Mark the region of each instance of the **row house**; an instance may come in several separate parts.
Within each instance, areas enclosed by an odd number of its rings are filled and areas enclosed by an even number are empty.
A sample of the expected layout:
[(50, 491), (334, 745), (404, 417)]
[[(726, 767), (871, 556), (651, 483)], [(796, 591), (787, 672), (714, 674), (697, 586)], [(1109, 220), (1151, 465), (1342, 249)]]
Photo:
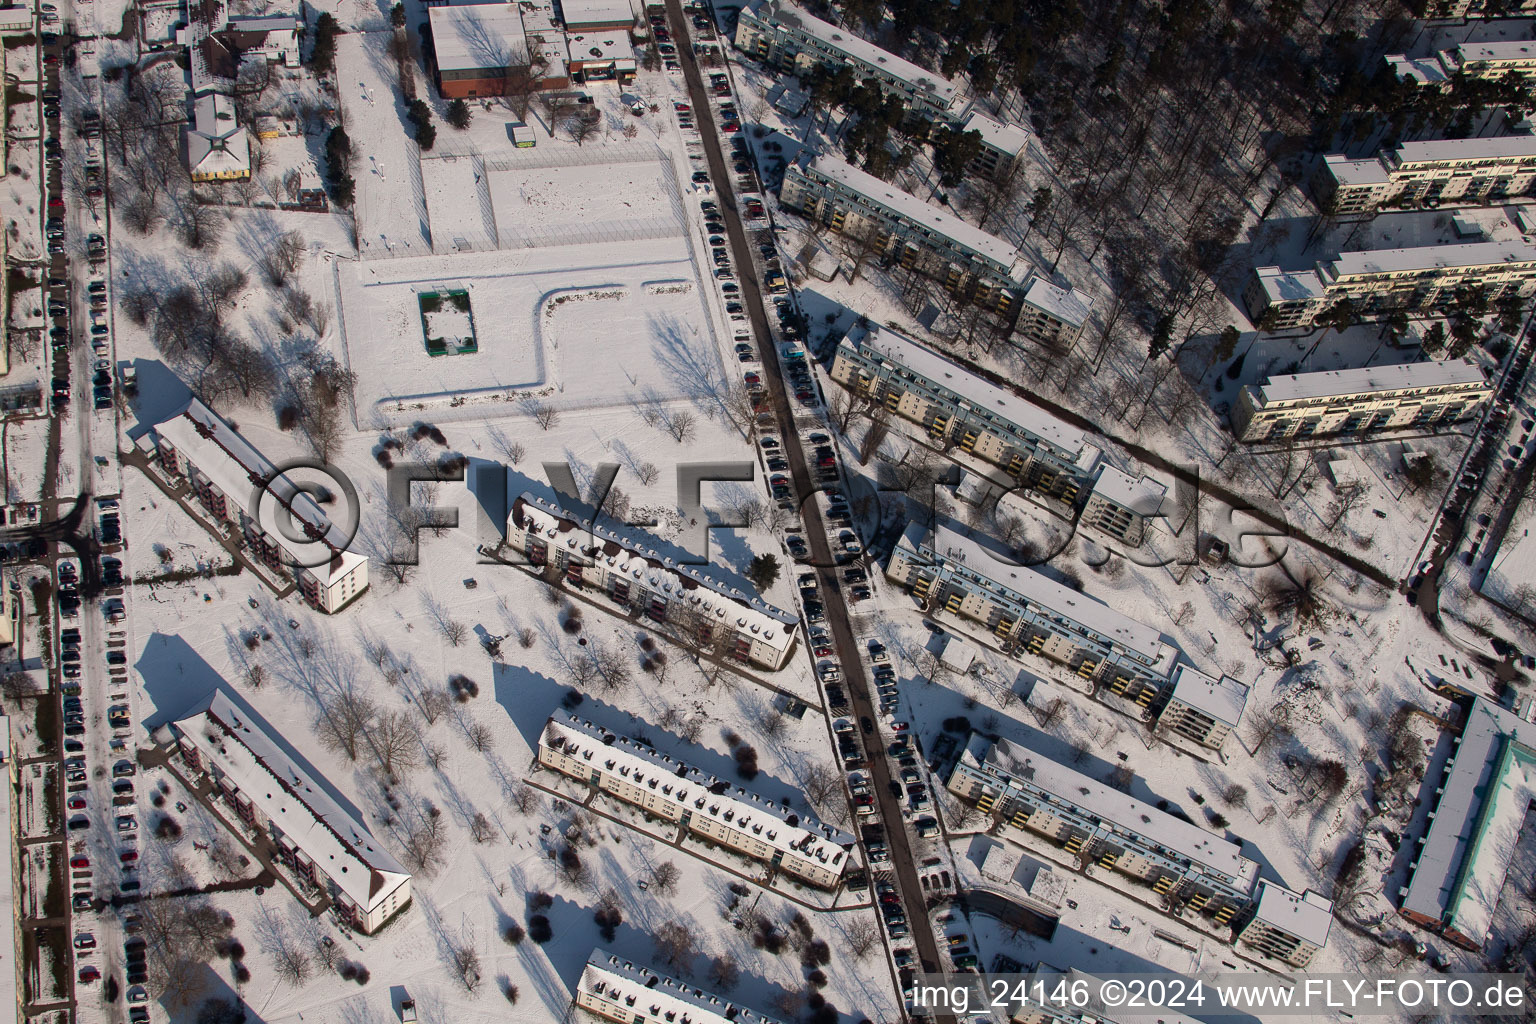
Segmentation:
[(1260, 865), (1242, 854), (1240, 846), (1185, 820), (1065, 766), (1021, 744), (974, 735), (949, 776), (948, 790), (1004, 825), (1003, 836), (1018, 839), (1008, 831), (1038, 835), (1083, 864), (1117, 872), (1150, 888), (1169, 908), (1197, 911), (1219, 925), (1230, 924), (1250, 905)]
[(531, 567), (578, 588), (594, 590), (638, 616), (669, 627), (686, 642), (771, 671), (783, 667), (795, 647), (796, 615), (764, 602), (755, 592), (714, 579), (703, 567), (678, 560), (688, 553), (662, 551), (665, 541), (629, 530), (598, 524), (591, 507), (566, 499), (562, 506), (525, 491), (514, 503), (507, 524), (506, 543), (523, 553)]
[(775, 874), (783, 874), (823, 889), (835, 889), (849, 863), (853, 838), (836, 829), (664, 755), (648, 744), (617, 735), (562, 710), (551, 716), (540, 736), (538, 764), (578, 781), (737, 854), (768, 865)]
[(282, 861), (329, 896), (338, 915), (354, 929), (370, 935), (411, 902), (411, 875), (355, 817), (341, 807), (323, 784), (285, 752), (285, 745), (270, 732), (270, 727), (219, 688), (171, 724), (180, 754), (189, 768), (207, 774), (217, 791), (246, 824), (270, 837)]
[(1233, 432), (1240, 441), (1253, 442), (1320, 436), (1356, 436), (1389, 429), (1431, 430), (1443, 428), (1476, 414), (1492, 397), (1494, 389), (1477, 365), (1465, 360), (1447, 360), (1325, 371), (1270, 377), (1260, 384), (1244, 386), (1232, 411)]
[(1099, 463), (1102, 452), (1081, 433), (1030, 402), (970, 372), (894, 330), (861, 319), (838, 344), (830, 376), (842, 386), (918, 427), (931, 443), (944, 448), (952, 446), (1005, 470), (1032, 497), (1041, 495), (1072, 509)]
[(1159, 631), (1025, 566), (1017, 565), (952, 524), (940, 520), (930, 532), (919, 523), (911, 523), (892, 551), (885, 575), (918, 597), (928, 607), (978, 624), (1008, 655), (1033, 654), (1063, 666), (1085, 692), (1096, 695), (1102, 689), (1139, 707), (1149, 719), (1155, 703), (1169, 684), (1178, 652), (1163, 640)]
[(628, 1024), (785, 1024), (746, 1007), (681, 980), (660, 974), (649, 968), (596, 947), (590, 955), (576, 986), (575, 1005), (603, 1019)]
[(369, 559), (350, 550), (356, 532), (333, 522), (305, 486), (272, 463), (199, 399), (194, 398), (177, 414), (153, 426), (142, 442), (170, 478), (185, 482), (198, 501), (217, 521), (233, 525), (248, 553), (276, 573), (293, 578), (303, 598), (320, 611), (334, 614), (357, 598), (369, 585)]
[(1514, 135), (1496, 138), (1457, 139), (1408, 142), (1368, 159), (1351, 159), (1342, 154), (1326, 155), (1313, 180), (1314, 191), (1322, 202), (1331, 201), (1335, 213), (1346, 215), (1370, 213), (1383, 206), (1431, 206), (1443, 203), (1487, 205), (1530, 194), (1536, 179), (1536, 136)]

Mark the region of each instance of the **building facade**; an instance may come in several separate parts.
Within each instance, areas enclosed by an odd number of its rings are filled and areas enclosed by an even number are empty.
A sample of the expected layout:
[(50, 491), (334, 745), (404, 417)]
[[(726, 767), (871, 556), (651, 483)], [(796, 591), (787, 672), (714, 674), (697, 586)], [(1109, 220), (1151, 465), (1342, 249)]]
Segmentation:
[(1098, 465), (1101, 453), (1085, 436), (1026, 400), (972, 374), (896, 331), (860, 320), (840, 342), (830, 371), (834, 381), (917, 427), (932, 445), (956, 448), (1003, 469), (1031, 494), (1046, 497), (1070, 508)]
[(1146, 478), (1134, 478), (1112, 466), (1104, 465), (1099, 471), (1079, 518), (1080, 526), (1096, 529), (1131, 547), (1139, 547), (1145, 538), (1148, 520), (1161, 515), (1166, 495), (1166, 486)]
[(1268, 879), (1259, 883), (1256, 900), (1238, 921), (1234, 930), (1238, 943), (1298, 969), (1306, 969), (1326, 943), (1333, 919), (1333, 903), (1310, 889), (1298, 894)]
[(808, 816), (796, 815), (783, 806), (659, 753), (654, 747), (616, 735), (561, 710), (550, 718), (540, 736), (538, 763), (643, 811), (648, 815), (677, 824), (696, 836), (821, 889), (836, 889), (848, 864), (853, 838)]
[(660, 539), (596, 524), (590, 508), (572, 501), (560, 506), (527, 492), (515, 500), (507, 525), (506, 543), (525, 555), (530, 569), (575, 587), (597, 591), (632, 614), (672, 628), (686, 643), (773, 671), (783, 667), (794, 648), (797, 616), (768, 604), (754, 593), (720, 582), (697, 567), (659, 550), (665, 545)]
[(366, 828), (329, 796), (326, 788), (287, 755), (266, 724), (238, 706), (223, 689), (216, 689), (189, 713), (171, 724), (180, 754), (191, 769), (207, 773), (217, 791), (247, 825), (269, 836), (283, 861), (304, 878), (329, 895), (338, 914), (356, 929), (370, 935), (411, 902), (411, 876)]
[(591, 953), (576, 987), (575, 1005), (604, 1019), (629, 1024), (780, 1024), (784, 1023), (685, 982), (661, 974), (596, 947)]
[(836, 230), (869, 241), (878, 252), (943, 283), (948, 289), (1007, 315), (1013, 313), (1031, 271), (1016, 247), (841, 160), (824, 154), (792, 162), (786, 171), (780, 191), (780, 203)]
[(1322, 201), (1332, 200), (1334, 212), (1346, 215), (1369, 213), (1384, 205), (1431, 206), (1446, 203), (1481, 205), (1529, 195), (1536, 180), (1536, 136), (1509, 136), (1498, 138), (1409, 142), (1365, 160), (1352, 160), (1339, 153), (1326, 156), (1314, 180), (1314, 190)]
[(968, 172), (977, 177), (1001, 178), (1012, 172), (1019, 166), (1035, 136), (1030, 130), (1020, 125), (1000, 122), (979, 111), (972, 111), (960, 123), (957, 130), (963, 133), (974, 131), (979, 135), (981, 150), (968, 167)]
[(913, 522), (896, 545), (886, 566), (886, 575), (932, 608), (978, 624), (1006, 654), (1034, 654), (1064, 667), (1086, 693), (1097, 694), (1101, 688), (1140, 707), (1149, 719), (1154, 702), (1169, 683), (1177, 653), (1157, 631), (1032, 569), (1007, 563), (976, 539), (942, 521), (931, 531)]
[(1450, 50), (1440, 52), (1440, 59), (1449, 74), (1459, 73), (1473, 79), (1490, 80), (1501, 80), (1511, 75), (1521, 78), (1527, 77), (1536, 71), (1536, 40), (1506, 40), (1475, 43), (1465, 43)]
[(1176, 733), (1200, 745), (1219, 752), (1227, 738), (1238, 726), (1246, 706), (1250, 687), (1229, 676), (1214, 677), (1182, 663), (1175, 671), (1166, 701), (1158, 711), (1158, 730)]
[(1043, 343), (1048, 347), (1064, 352), (1074, 346), (1082, 333), (1091, 311), (1090, 299), (1070, 288), (1062, 289), (1037, 274), (1030, 281), (1021, 298), (1016, 330)]
[(1207, 916), (1216, 924), (1228, 924), (1249, 905), (1258, 876), (1259, 864), (1243, 856), (1240, 846), (1054, 761), (1020, 744), (974, 735), (949, 776), (948, 790), (1001, 823), (1007, 838), (1027, 832), (1043, 838), (1081, 864), (1113, 870), (1150, 888), (1170, 910), (1191, 910)]
[(1480, 288), (1491, 305), (1508, 294), (1526, 298), (1536, 292), (1536, 247), (1521, 243), (1477, 242), (1464, 244), (1342, 253), (1335, 260), (1319, 262), (1313, 271), (1285, 272), (1276, 267), (1257, 268), (1244, 296), (1251, 317), (1257, 320), (1273, 309), (1274, 325), (1310, 326), (1318, 314), (1348, 298), (1361, 318), (1370, 319), (1401, 310), (1412, 315), (1430, 315), (1452, 307), (1461, 289)]
[[(350, 550), (355, 533), (333, 522), (300, 483), (276, 467), (206, 405), (194, 397), (178, 415), (154, 425), (146, 436), (147, 448), (172, 481), (184, 481), (202, 506), (217, 522), (237, 528), (235, 535), (252, 557), (280, 575), (293, 577), (304, 600), (321, 611), (335, 614), (368, 588), (369, 559)], [(288, 535), (296, 526), (310, 539), (298, 542)]]
[(916, 114), (932, 120), (947, 120), (959, 91), (953, 82), (867, 42), (849, 30), (835, 26), (781, 0), (757, 0), (740, 9), (734, 40), (736, 47), (744, 53), (801, 77), (818, 67), (832, 71), (849, 66), (860, 83), (873, 79), (885, 95), (896, 95)]
[(1380, 430), (1401, 429), (1429, 430), (1445, 427), (1476, 414), (1494, 393), (1479, 367), (1466, 360), (1448, 360), (1308, 373), (1267, 378), (1262, 384), (1244, 386), (1232, 411), (1233, 432), (1240, 441), (1251, 442), (1333, 435), (1358, 435)]

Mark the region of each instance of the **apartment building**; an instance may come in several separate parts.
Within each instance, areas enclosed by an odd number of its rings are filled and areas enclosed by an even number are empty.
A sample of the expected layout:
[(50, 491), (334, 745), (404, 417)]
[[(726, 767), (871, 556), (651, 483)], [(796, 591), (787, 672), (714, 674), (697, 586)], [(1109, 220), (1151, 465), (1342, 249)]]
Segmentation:
[(1420, 206), (1444, 203), (1490, 204), (1530, 194), (1536, 179), (1536, 136), (1518, 135), (1497, 138), (1442, 140), (1404, 143), (1371, 159), (1352, 160), (1342, 154), (1326, 155), (1314, 180), (1314, 190), (1321, 200), (1332, 199), (1335, 212), (1346, 215), (1369, 213), (1385, 205)]
[(1521, 839), (1524, 821), (1536, 796), (1536, 729), (1529, 705), (1521, 715), (1476, 696), (1472, 702), (1453, 753), (1437, 782), (1428, 778), (1424, 784), (1431, 807), (1427, 831), (1416, 842), (1408, 883), (1400, 891), (1402, 916), (1472, 951), (1482, 950), (1492, 936), (1493, 920)]
[(695, 836), (822, 889), (835, 889), (849, 863), (853, 837), (810, 817), (793, 814), (788, 808), (662, 754), (649, 744), (621, 737), (560, 709), (550, 717), (539, 739), (538, 763), (644, 811), (647, 815), (677, 824)]
[(748, 55), (801, 77), (819, 66), (833, 72), (845, 66), (851, 68), (858, 82), (874, 81), (885, 95), (894, 95), (903, 100), (914, 114), (933, 120), (947, 120), (958, 95), (958, 87), (948, 79), (867, 42), (849, 30), (822, 20), (782, 0), (757, 0), (740, 9), (734, 40), (736, 47)]
[(944, 520), (930, 530), (912, 522), (892, 551), (885, 574), (932, 608), (977, 624), (1010, 656), (1026, 652), (1063, 666), (1085, 691), (1093, 695), (1102, 688), (1141, 707), (1149, 717), (1153, 703), (1169, 682), (1178, 653), (1155, 630), (1084, 594), (1063, 585), (1034, 570), (1010, 563), (1005, 556)]
[(1071, 288), (1063, 289), (1053, 284), (1042, 275), (1036, 274), (1024, 290), (1015, 327), (1017, 331), (1062, 351), (1070, 349), (1080, 337), (1091, 312), (1091, 299)]
[(1200, 745), (1219, 752), (1230, 733), (1237, 728), (1246, 706), (1250, 687), (1229, 676), (1214, 677), (1182, 663), (1175, 671), (1165, 704), (1158, 710), (1158, 730), (1176, 732)]
[(1519, 242), (1476, 242), (1463, 244), (1343, 253), (1333, 260), (1319, 262), (1312, 271), (1283, 271), (1276, 267), (1257, 267), (1243, 295), (1250, 315), (1256, 322), (1271, 310), (1272, 328), (1310, 326), (1318, 314), (1345, 299), (1351, 300), (1358, 315), (1367, 319), (1400, 310), (1413, 315), (1428, 315), (1451, 308), (1459, 288), (1482, 287), (1490, 304), (1511, 293), (1526, 299), (1536, 291), (1536, 247)]
[(1438, 20), (1499, 18), (1513, 18), (1536, 13), (1536, 0), (1460, 0), (1430, 0), (1425, 18)]
[(1460, 73), (1471, 79), (1499, 80), (1511, 75), (1524, 77), (1536, 72), (1536, 40), (1510, 40), (1463, 44), (1450, 50), (1440, 52), (1439, 59), (1449, 74)]
[(840, 232), (871, 241), (879, 252), (942, 282), (947, 288), (1006, 314), (1015, 308), (1031, 270), (1016, 247), (833, 156), (810, 154), (788, 165), (780, 191), (780, 203)]
[(784, 665), (794, 648), (796, 615), (768, 604), (753, 592), (717, 580), (700, 565), (686, 564), (687, 551), (663, 551), (665, 541), (638, 532), (596, 523), (591, 507), (566, 499), (558, 505), (525, 491), (514, 503), (507, 524), (506, 543), (524, 554), (533, 569), (575, 587), (596, 590), (623, 608), (656, 624), (670, 626), (688, 643), (773, 671)]
[(1162, 484), (1144, 477), (1133, 477), (1106, 463), (1099, 471), (1079, 519), (1080, 526), (1100, 531), (1130, 547), (1139, 547), (1144, 540), (1148, 520), (1161, 515), (1167, 488)]
[(668, 1024), (785, 1024), (779, 1020), (771, 1018), (683, 981), (662, 974), (596, 947), (590, 955), (576, 987), (575, 1005), (605, 1019), (626, 1024), (661, 1022)]
[(1233, 432), (1238, 439), (1247, 442), (1330, 435), (1357, 435), (1388, 429), (1428, 430), (1443, 427), (1474, 415), (1494, 394), (1480, 367), (1466, 360), (1448, 360), (1326, 371), (1270, 377), (1260, 384), (1244, 386), (1232, 411)]
[(206, 772), (218, 793), (246, 824), (270, 837), (281, 860), (332, 898), (335, 911), (355, 929), (370, 935), (411, 902), (411, 875), (323, 785), (285, 752), (285, 746), (264, 722), (238, 704), (220, 687), (171, 725), (182, 758), (193, 771)]
[(1249, 905), (1259, 870), (1258, 863), (1242, 855), (1241, 846), (1055, 761), (1020, 743), (974, 735), (949, 776), (947, 789), (1002, 823), (1008, 839), (1030, 833), (1045, 839), (1080, 863), (1114, 871), (1147, 886), (1171, 908), (1185, 908), (1204, 914), (1217, 924), (1227, 924)]
[(1269, 880), (1261, 880), (1255, 901), (1239, 920), (1234, 930), (1238, 943), (1298, 969), (1306, 969), (1326, 943), (1333, 919), (1333, 903), (1312, 890), (1297, 893)]
[(970, 173), (979, 177), (1001, 178), (1016, 168), (1028, 150), (1034, 138), (1034, 133), (1020, 125), (1000, 122), (978, 111), (971, 111), (957, 127), (961, 133), (976, 131), (980, 137), (981, 151), (968, 167)]
[(860, 320), (839, 343), (831, 369), (832, 378), (847, 389), (887, 409), (901, 419), (918, 427), (931, 444), (942, 447), (953, 446), (1005, 470), (1025, 488), (1026, 495), (1047, 498), (1070, 509), (1099, 463), (1101, 453), (1083, 433), (1063, 423), (1034, 404), (967, 371), (895, 330)]
[[(350, 550), (355, 534), (332, 521), (320, 505), (292, 476), (277, 467), (199, 399), (194, 398), (176, 415), (152, 426), (138, 442), (173, 482), (184, 481), (202, 506), (217, 522), (238, 528), (235, 535), (254, 559), (280, 575), (293, 577), (303, 598), (318, 610), (334, 615), (369, 587), (369, 559)], [(301, 530), (308, 540), (297, 540), (291, 534)]]

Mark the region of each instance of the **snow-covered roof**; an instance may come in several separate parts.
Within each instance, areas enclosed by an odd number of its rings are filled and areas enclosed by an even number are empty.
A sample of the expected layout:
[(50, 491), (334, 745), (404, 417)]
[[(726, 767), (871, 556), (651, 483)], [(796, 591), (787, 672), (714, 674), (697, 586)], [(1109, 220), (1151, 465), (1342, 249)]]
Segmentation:
[(1454, 50), (1458, 63), (1463, 65), (1469, 62), (1507, 63), (1512, 62), (1536, 61), (1536, 41), (1528, 40), (1507, 40), (1462, 44)]
[(946, 638), (940, 658), (943, 665), (955, 672), (963, 674), (968, 672), (974, 663), (977, 655), (976, 649), (969, 643), (957, 636), (951, 635)]
[(893, 329), (869, 321), (868, 326), (854, 325), (841, 344), (853, 352), (889, 361), (962, 399), (976, 409), (1008, 423), (1058, 449), (1068, 462), (1075, 462), (1088, 453), (1098, 457), (1099, 449), (1089, 444), (1087, 436), (1033, 403), (958, 366), (934, 351)]
[(1320, 272), (1335, 279), (1364, 275), (1427, 271), (1450, 268), (1464, 268), (1531, 263), (1536, 262), (1536, 246), (1515, 242), (1494, 241), (1340, 253), (1336, 259), (1319, 263)]
[(1095, 818), (1161, 846), (1165, 852), (1224, 878), (1235, 888), (1248, 890), (1257, 878), (1260, 865), (1242, 855), (1240, 846), (1060, 763), (1020, 743), (1004, 739), (993, 742), (976, 733), (962, 757), (1001, 779), (1017, 780)]
[(195, 97), (193, 123), (187, 134), (188, 162), (191, 173), (197, 175), (249, 174), (250, 169), (250, 140), (248, 131), (237, 123), (232, 100), (222, 93), (204, 92)]
[(798, 29), (827, 46), (859, 62), (876, 67), (920, 92), (934, 97), (942, 107), (949, 105), (956, 97), (958, 89), (954, 82), (885, 50), (847, 30), (831, 24), (781, 0), (761, 0), (748, 6), (748, 11), (760, 21)]
[[(817, 176), (854, 192), (898, 216), (938, 234), (958, 247), (990, 261), (1005, 275), (1020, 283), (1027, 278), (1029, 271), (1016, 247), (1004, 240), (970, 224), (844, 161), (824, 153), (814, 156), (804, 168), (808, 176)], [(800, 164), (792, 166), (799, 171)]]
[(1113, 466), (1105, 464), (1094, 482), (1091, 494), (1145, 517), (1158, 515), (1166, 496), (1166, 487), (1161, 483), (1146, 477), (1133, 477)]
[(1333, 918), (1331, 901), (1310, 890), (1299, 894), (1269, 880), (1262, 880), (1259, 885), (1255, 913), (1255, 919), (1321, 948), (1326, 945)]
[[(721, 617), (734, 614), (738, 624), (769, 646), (782, 648), (790, 642), (798, 616), (767, 603), (757, 594), (720, 581), (705, 571), (706, 566), (683, 563), (659, 550), (662, 540), (635, 532), (618, 529), (594, 522), (590, 506), (572, 501), (559, 506), (525, 491), (514, 505), (512, 516), (524, 519), (517, 525), (535, 529), (551, 542), (565, 534), (563, 543), (637, 580), (644, 579), (663, 591), (673, 589), (679, 598), (685, 595), (705, 602), (712, 595), (723, 600)], [(613, 544), (612, 552), (604, 542)]]
[(1229, 676), (1213, 677), (1187, 664), (1183, 664), (1176, 669), (1173, 678), (1172, 698), (1232, 728), (1236, 728), (1244, 711), (1250, 687)]
[(1000, 122), (979, 111), (974, 111), (963, 121), (961, 132), (975, 131), (979, 133), (984, 144), (1011, 157), (1016, 156), (1026, 148), (1033, 135), (1027, 128), (1016, 124)]
[(586, 31), (567, 35), (568, 58), (572, 65), (600, 62), (635, 65), (634, 50), (626, 30), (610, 30), (606, 31)]
[(1438, 86), (1449, 80), (1449, 75), (1440, 60), (1436, 57), (1411, 58), (1401, 54), (1386, 55), (1385, 59), (1399, 78), (1413, 81), (1421, 85)]
[(276, 825), (277, 832), (304, 854), (358, 906), (371, 911), (411, 877), (408, 871), (378, 843), (365, 826), (344, 810), (305, 770), (292, 760), (266, 730), (266, 723), (255, 721), (235, 704), (222, 688), (216, 688), (189, 713), (175, 722), (178, 733), (208, 762), (215, 763), (239, 791)]
[(1272, 302), (1285, 302), (1308, 301), (1326, 298), (1327, 290), (1322, 280), (1314, 270), (1294, 271), (1285, 271), (1276, 266), (1256, 267), (1254, 272), (1268, 299)]
[(1358, 186), (1386, 185), (1390, 182), (1390, 174), (1379, 158), (1352, 159), (1343, 154), (1329, 154), (1324, 156), (1324, 165), (1339, 185)]
[(600, 948), (594, 948), (578, 982), (578, 992), (586, 991), (618, 1002), (633, 995), (636, 1019), (643, 1015), (652, 1020), (690, 1021), (694, 1024), (783, 1024), (778, 1019), (771, 1018), (680, 980), (666, 976)]
[(1459, 359), (1321, 371), (1269, 377), (1257, 389), (1263, 404), (1298, 401), (1404, 390), (1487, 384), (1482, 371), (1475, 363)]
[(1536, 725), (1478, 696), (1473, 701), (1453, 757), (1438, 788), (1441, 792), (1403, 895), (1402, 910), (1446, 925), (1480, 945), (1486, 940), (1527, 812), (1536, 794)]
[(547, 721), (541, 743), (559, 735), (567, 756), (584, 756), (590, 752), (594, 767), (621, 774), (637, 784), (644, 778), (659, 778), (662, 784), (655, 788), (659, 798), (678, 804), (688, 804), (695, 819), (710, 818), (728, 823), (734, 829), (750, 829), (753, 819), (768, 818), (761, 833), (752, 828), (755, 837), (769, 847), (821, 862), (834, 869), (844, 865), (854, 840), (850, 835), (809, 815), (795, 815), (789, 808), (668, 756), (649, 745), (614, 733), (559, 708)]
[(1162, 639), (1160, 632), (1087, 595), (1063, 585), (1032, 569), (1002, 562), (998, 553), (947, 521), (940, 520), (930, 533), (920, 522), (910, 522), (899, 544), (918, 554), (925, 548), (946, 562), (963, 564), (967, 569), (1015, 595), (1017, 599), (1062, 617), (1137, 654), (1153, 664), (1173, 656), (1172, 650)]
[(230, 17), (225, 27), (230, 30), (238, 32), (296, 32), (299, 26), (299, 20), (294, 15), (264, 15), (266, 16)]
[[(346, 550), (353, 538), (340, 526), (332, 522), (319, 504), (286, 473), (278, 474), (277, 467), (199, 399), (194, 398), (176, 415), (153, 426), (153, 432), (212, 481), (231, 503), (250, 511), (250, 505), (256, 504), (262, 530), (291, 556), (295, 564), (305, 568), (326, 584), (350, 572), (367, 558)], [(292, 522), (313, 539), (305, 543), (290, 538), (278, 522), (279, 505), (292, 515)], [(274, 499), (254, 502), (259, 482), (265, 482), (264, 493)]]
[(520, 65), (527, 60), (528, 48), (522, 16), (517, 5), (495, 3), (466, 6), (439, 6), (428, 8), (436, 63), (439, 70), (450, 71), (492, 70)]
[(561, 0), (560, 5), (564, 20), (568, 26), (575, 25), (630, 23), (636, 19), (628, 0)]
[(1090, 312), (1090, 301), (1072, 288), (1064, 289), (1053, 284), (1042, 276), (1036, 275), (1026, 290), (1023, 297), (1024, 302), (1074, 327), (1080, 327), (1086, 322)]
[(1505, 158), (1536, 157), (1536, 135), (1510, 135), (1502, 137), (1414, 141), (1402, 143), (1394, 150), (1388, 151), (1388, 158), (1400, 165)]

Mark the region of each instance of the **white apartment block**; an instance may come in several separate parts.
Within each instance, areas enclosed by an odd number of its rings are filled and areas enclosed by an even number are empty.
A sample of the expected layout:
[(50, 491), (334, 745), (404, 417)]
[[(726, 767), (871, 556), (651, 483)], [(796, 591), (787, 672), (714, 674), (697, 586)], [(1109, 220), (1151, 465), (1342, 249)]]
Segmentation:
[(1340, 153), (1326, 156), (1314, 180), (1314, 190), (1323, 200), (1332, 197), (1335, 212), (1346, 215), (1370, 213), (1383, 206), (1434, 206), (1442, 203), (1491, 204), (1530, 194), (1536, 178), (1536, 136), (1519, 135), (1484, 139), (1441, 140), (1404, 143), (1371, 159), (1353, 160)]
[(917, 596), (928, 607), (968, 620), (990, 633), (1001, 650), (1013, 656), (1027, 651), (1064, 667), (1087, 693), (1094, 694), (1102, 688), (1141, 707), (1149, 719), (1154, 702), (1168, 684), (1178, 655), (1157, 630), (1032, 569), (1010, 563), (979, 540), (942, 521), (931, 531), (911, 522), (890, 556), (885, 575)]
[(1430, 0), (1425, 19), (1439, 20), (1500, 18), (1511, 18), (1536, 14), (1536, 0), (1463, 0)]
[(686, 982), (666, 976), (596, 947), (590, 955), (576, 987), (575, 1005), (605, 1019), (625, 1024), (785, 1024)]
[(1017, 331), (1062, 351), (1070, 350), (1081, 335), (1091, 311), (1091, 299), (1070, 288), (1062, 289), (1038, 274), (1032, 278), (1023, 294), (1015, 327)]
[(1536, 40), (1510, 40), (1463, 44), (1450, 50), (1440, 52), (1439, 59), (1449, 74), (1460, 73), (1472, 79), (1499, 80), (1509, 75), (1524, 77), (1536, 72)]
[(838, 231), (871, 241), (884, 254), (941, 282), (948, 288), (1004, 313), (1014, 309), (1032, 270), (1016, 247), (837, 158), (822, 153), (790, 163), (779, 192), (781, 203)]
[(1101, 453), (1083, 433), (1053, 417), (1034, 404), (967, 371), (894, 330), (861, 319), (840, 342), (830, 371), (834, 381), (919, 428), (932, 445), (955, 447), (1007, 471), (1029, 494), (1047, 497), (1070, 508), (1098, 465)]
[(562, 710), (551, 716), (540, 736), (538, 763), (644, 811), (647, 815), (674, 823), (705, 840), (753, 860), (768, 864), (773, 870), (824, 889), (835, 889), (849, 863), (853, 837), (812, 818), (791, 813), (786, 807), (661, 754), (650, 746), (616, 735)]
[(364, 934), (371, 934), (411, 902), (411, 874), (303, 768), (284, 752), (284, 747), (267, 730), (266, 724), (243, 711), (223, 689), (217, 689), (172, 725), (181, 755), (190, 768), (207, 773), (219, 793), (247, 824), (271, 837), (280, 858), (331, 898), (339, 915)]
[(1536, 292), (1536, 247), (1518, 242), (1477, 242), (1462, 244), (1341, 253), (1335, 260), (1319, 262), (1313, 271), (1285, 272), (1276, 267), (1258, 267), (1243, 296), (1249, 313), (1256, 322), (1272, 309), (1273, 328), (1311, 325), (1318, 314), (1347, 298), (1353, 303), (1357, 314), (1366, 319), (1401, 310), (1413, 315), (1429, 315), (1452, 307), (1459, 288), (1482, 287), (1490, 304), (1509, 294), (1527, 298)]
[(1259, 871), (1258, 863), (1242, 855), (1241, 846), (1063, 765), (1023, 745), (1000, 738), (996, 743), (976, 733), (951, 772), (948, 789), (1003, 824), (1005, 838), (1018, 839), (1007, 830), (1040, 836), (1082, 864), (1112, 870), (1147, 886), (1172, 909), (1186, 908), (1208, 916), (1215, 924), (1227, 924), (1249, 905)]
[(783, 0), (757, 0), (740, 9), (734, 40), (736, 47), (744, 53), (800, 76), (819, 66), (834, 71), (845, 66), (851, 68), (858, 82), (873, 79), (885, 94), (899, 96), (913, 112), (931, 120), (946, 120), (959, 92), (955, 84), (941, 76), (867, 42), (848, 29), (838, 27), (813, 16)]
[[(174, 480), (184, 480), (211, 516), (234, 527), (247, 552), (274, 571), (294, 578), (304, 599), (322, 612), (336, 613), (368, 588), (368, 557), (349, 551), (354, 536), (330, 519), (317, 501), (286, 473), (279, 473), (274, 465), (204, 403), (195, 398), (176, 415), (153, 426), (138, 444), (157, 457), (161, 468)], [(300, 528), (309, 539), (301, 542), (288, 534)]]
[(1378, 430), (1399, 429), (1427, 430), (1443, 427), (1471, 416), (1494, 394), (1480, 367), (1466, 360), (1448, 360), (1326, 371), (1271, 377), (1259, 385), (1248, 385), (1240, 392), (1232, 413), (1233, 432), (1240, 441), (1250, 442), (1329, 435), (1358, 435)]
[(634, 614), (671, 627), (687, 642), (772, 671), (784, 666), (795, 646), (796, 615), (765, 603), (756, 593), (723, 583), (704, 571), (704, 566), (688, 564), (660, 550), (666, 543), (657, 538), (596, 523), (590, 507), (568, 499), (560, 506), (525, 491), (514, 503), (507, 524), (506, 543), (524, 554), (533, 569), (576, 587), (595, 590)]
[(1229, 676), (1214, 677), (1182, 663), (1175, 671), (1166, 703), (1158, 713), (1158, 730), (1177, 733), (1205, 747), (1219, 752), (1230, 733), (1237, 728), (1245, 709), (1250, 687)]
[(996, 178), (1003, 176), (1017, 167), (1035, 138), (1034, 133), (1020, 125), (1000, 122), (978, 111), (971, 111), (956, 129), (962, 133), (974, 131), (980, 135), (981, 150), (968, 169), (973, 175)]
[(1269, 880), (1259, 882), (1256, 900), (1235, 927), (1238, 942), (1298, 969), (1306, 969), (1326, 943), (1333, 921), (1333, 903), (1312, 890), (1297, 893)]
[(1079, 525), (1101, 531), (1130, 547), (1139, 547), (1144, 540), (1148, 520), (1161, 515), (1167, 488), (1161, 483), (1145, 478), (1135, 478), (1106, 463), (1099, 471), (1079, 519)]

